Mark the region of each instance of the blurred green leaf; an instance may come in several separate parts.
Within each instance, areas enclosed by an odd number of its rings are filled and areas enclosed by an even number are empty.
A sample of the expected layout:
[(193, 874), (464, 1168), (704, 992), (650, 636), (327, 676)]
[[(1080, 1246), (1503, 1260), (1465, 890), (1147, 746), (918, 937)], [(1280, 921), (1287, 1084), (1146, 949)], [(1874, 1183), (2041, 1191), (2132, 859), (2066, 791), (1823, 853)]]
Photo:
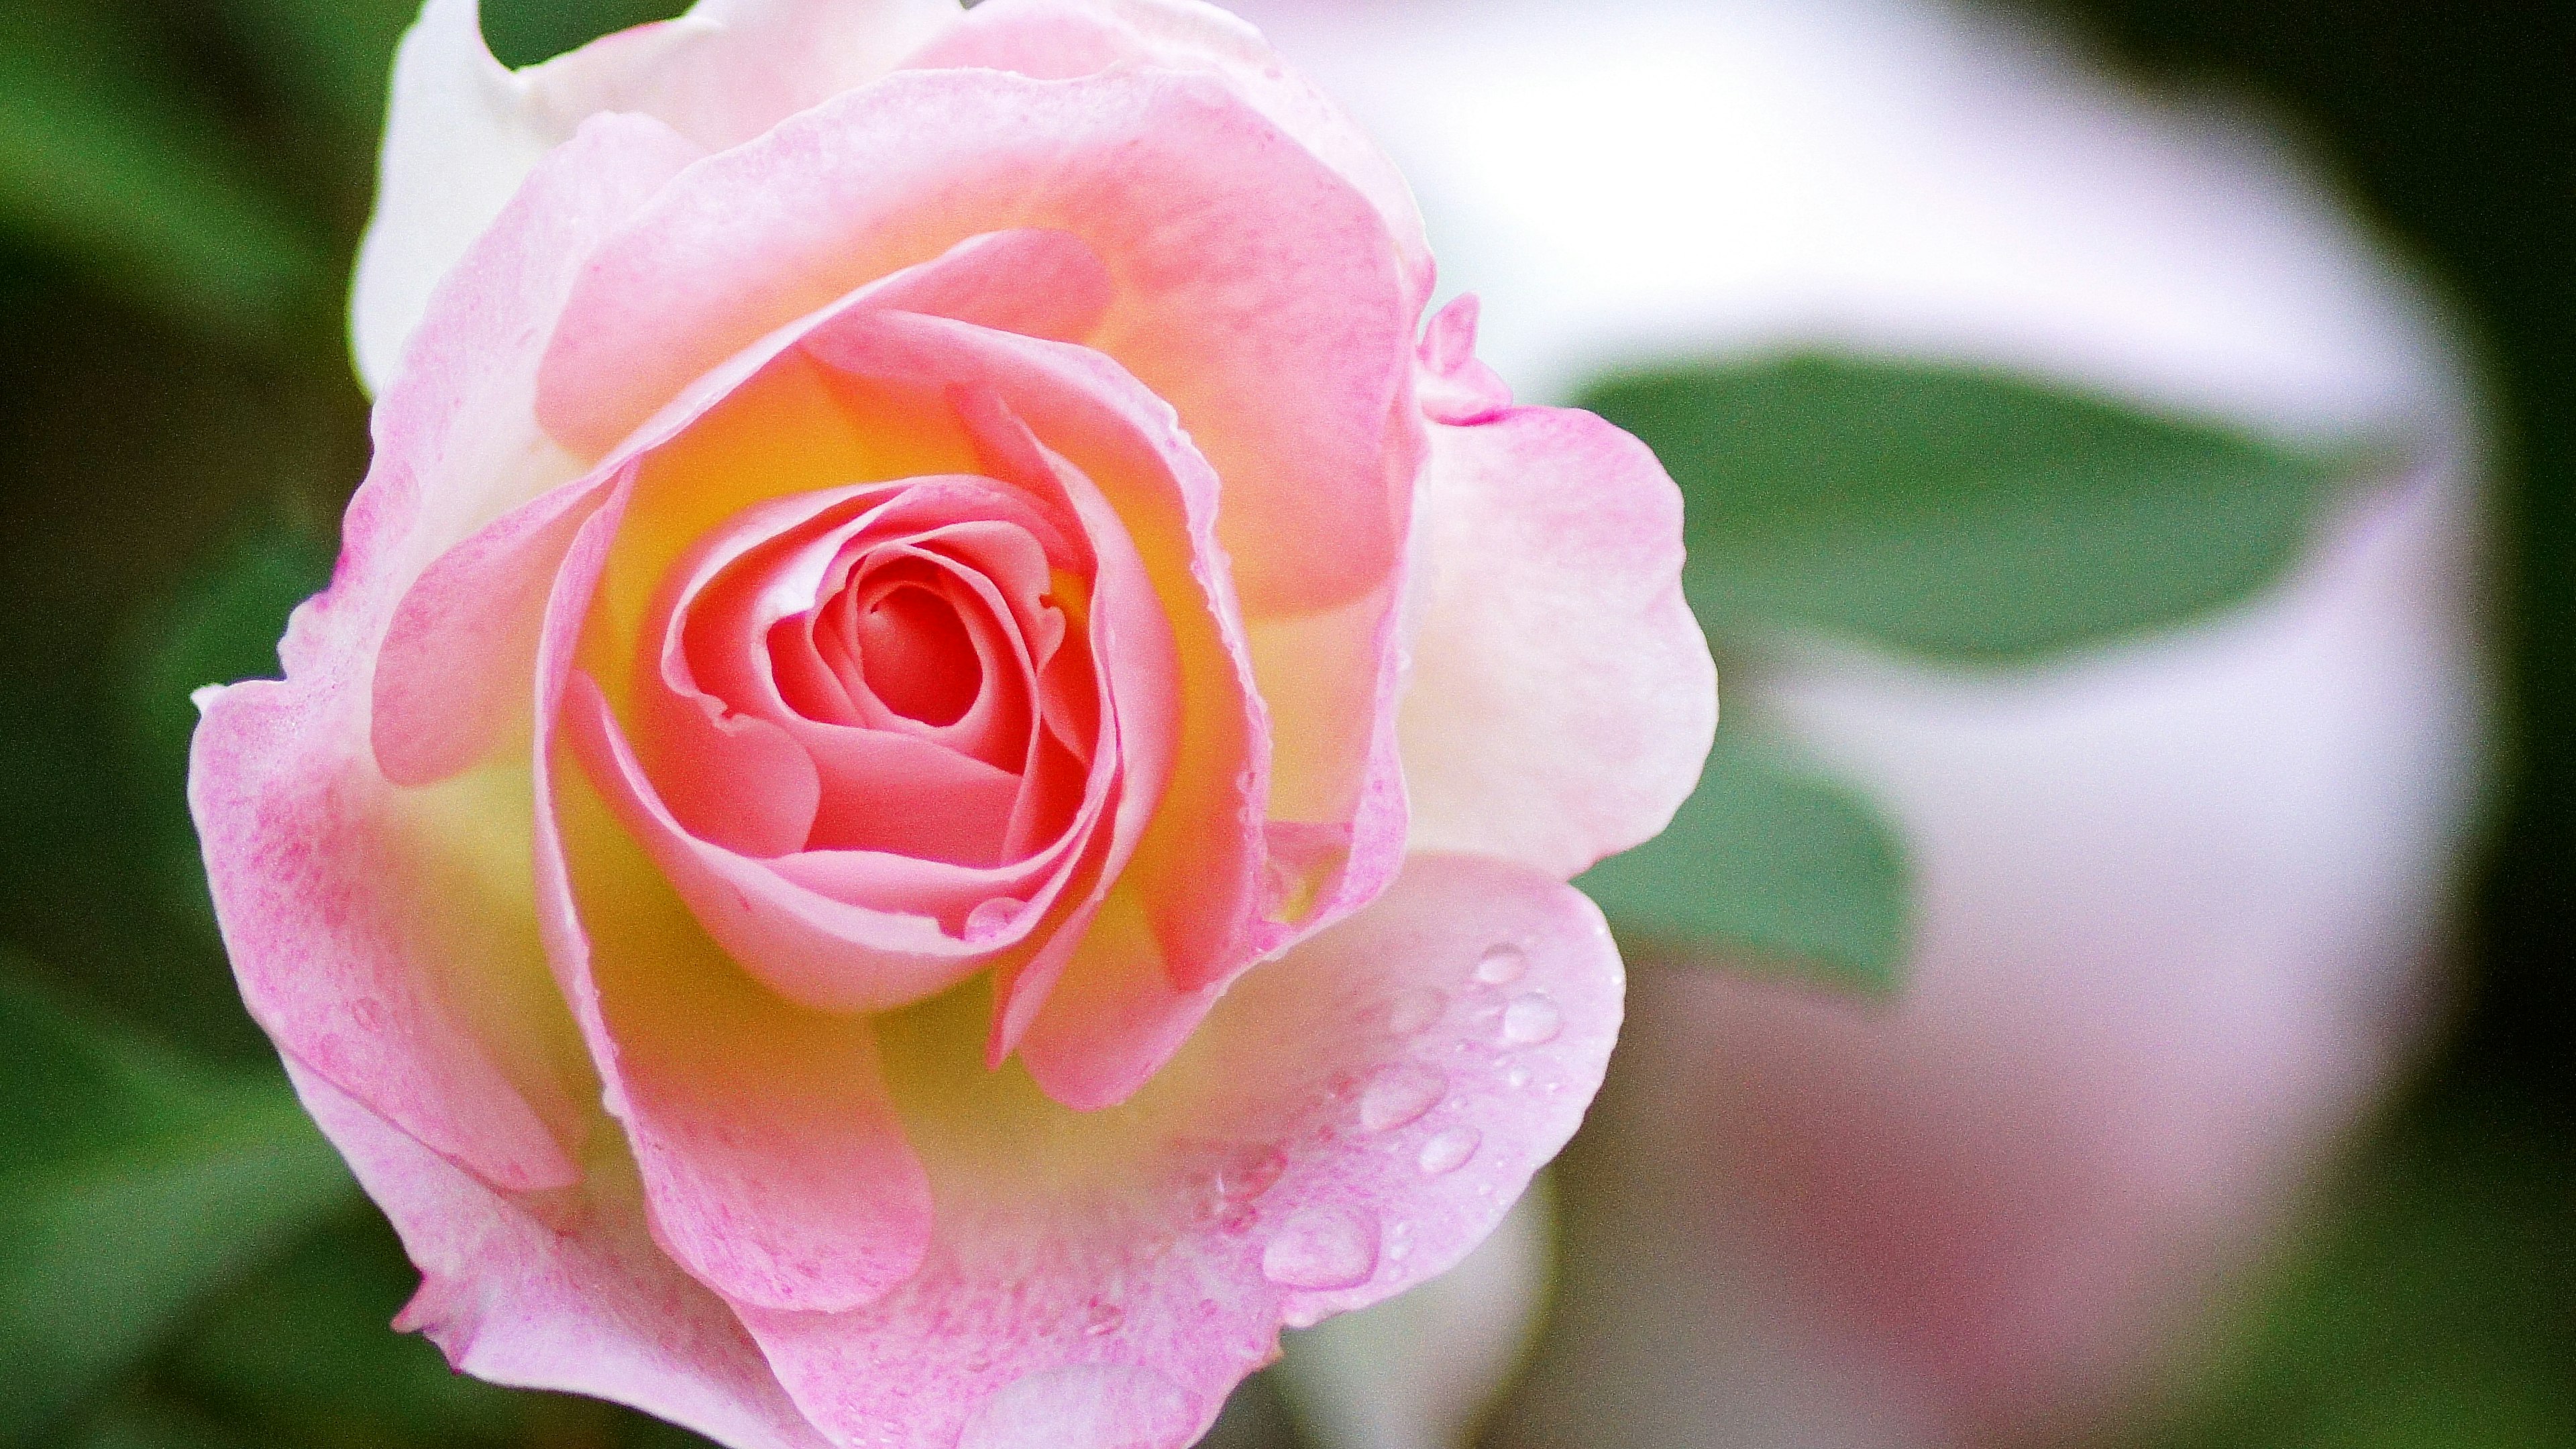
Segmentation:
[(274, 1439), (258, 1439), (213, 1419), (195, 1407), (144, 1389), (120, 1393), (91, 1408), (58, 1439), (64, 1449), (251, 1449), (256, 1442), (260, 1449), (283, 1449)]
[[(239, 534), (165, 599), (141, 615), (129, 639), (126, 708), (138, 762), (155, 796), (177, 803), (184, 798), (189, 744), (198, 717), (190, 695), (202, 686), (280, 674), (278, 646), (293, 608), (329, 583), (333, 559), (327, 544), (299, 531), (272, 527)], [(174, 910), (213, 938), (214, 922), (194, 832), (182, 809), (174, 809), (150, 845)]]
[(2342, 1186), (2301, 1262), (2286, 1274), (2227, 1356), (2221, 1380), (2173, 1421), (2120, 1438), (2131, 1449), (2306, 1449), (2535, 1449), (2576, 1441), (2576, 1215), (2576, 1154), (2559, 1113), (2485, 1093), (2453, 1092), (2418, 1106)]
[(179, 316), (254, 333), (276, 332), (289, 312), (313, 299), (331, 275), (314, 238), (251, 181), (239, 158), (224, 147), (220, 123), (138, 62), (122, 36), (104, 23), (83, 23), (93, 12), (0, 7), (0, 222)]
[(1862, 796), (1777, 742), (1729, 722), (1721, 726), (1698, 787), (1661, 837), (1595, 867), (1577, 881), (1623, 934), (1664, 944), (1728, 948), (1729, 958), (1817, 976), (1829, 983), (1877, 991), (1895, 985), (1907, 945), (1909, 887), (1903, 850), (1893, 829)]
[(552, 1402), (457, 1375), (427, 1339), (393, 1332), (389, 1322), (420, 1281), (390, 1229), (373, 1209), (359, 1204), (307, 1239), (284, 1259), (223, 1296), (169, 1354), (167, 1373), (201, 1399), (315, 1443), (460, 1445), (525, 1441), (530, 1421)]
[(2165, 626), (2248, 595), (2297, 556), (2338, 464), (2197, 421), (2161, 416), (2006, 374), (1920, 364), (1798, 354), (1754, 362), (1671, 367), (1603, 381), (1582, 402), (1652, 445), (1686, 493), (1690, 558), (1685, 583), (1705, 624), (1720, 637), (1787, 623), (1866, 637), (1936, 656), (1983, 660), (2029, 655)]
[(0, 968), (0, 1093), (11, 1106), (0, 1139), (0, 1441), (32, 1443), (66, 1410), (145, 1355), (206, 1294), (275, 1255), (351, 1198), (354, 1185), (281, 1078), (211, 1074), (88, 1021), (53, 1000), (19, 973)]
[(242, 533), (144, 619), (134, 657), (132, 708), (149, 755), (180, 777), (197, 714), (190, 698), (199, 687), (281, 674), (278, 648), (293, 608), (329, 585), (334, 558), (329, 543), (294, 530), (268, 528)]
[[(327, 106), (342, 135), (370, 156), (383, 124), (395, 46), (421, 8), (414, 0), (228, 0), (224, 13), (279, 89), (301, 101)], [(494, 0), (486, 9), (501, 10), (505, 0)]]

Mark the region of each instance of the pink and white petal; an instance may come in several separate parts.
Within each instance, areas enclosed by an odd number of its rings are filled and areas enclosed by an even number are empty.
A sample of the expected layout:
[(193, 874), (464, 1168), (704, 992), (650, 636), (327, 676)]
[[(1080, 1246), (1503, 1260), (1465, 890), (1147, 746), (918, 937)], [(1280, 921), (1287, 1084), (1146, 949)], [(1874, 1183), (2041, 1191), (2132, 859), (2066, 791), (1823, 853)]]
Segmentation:
[(1117, 298), (1087, 339), (1170, 403), (1227, 486), (1222, 533), (1247, 610), (1320, 608), (1378, 585), (1397, 564), (1417, 458), (1388, 446), (1392, 431), (1409, 423), (1414, 309), (1383, 221), (1368, 200), (1214, 77), (1144, 69), (1049, 83), (988, 69), (900, 73), (799, 116), (700, 167), (596, 259), (566, 312), (546, 364), (543, 414), (551, 431), (578, 449), (604, 451), (690, 379), (756, 338), (862, 285), (987, 231), (1044, 227), (1077, 235), (1108, 265)]
[(511, 837), (530, 828), (525, 798), (512, 798), (505, 769), (472, 772), (427, 791), (389, 782), (371, 745), (373, 668), (402, 598), (430, 561), (486, 521), (577, 471), (536, 429), (530, 399), (546, 325), (595, 240), (684, 164), (675, 139), (653, 122), (623, 117), (591, 127), (547, 161), (438, 294), (414, 352), (419, 365), (384, 396), (373, 417), (377, 459), (345, 517), (343, 549), (331, 588), (296, 611), (279, 651), (287, 677), (202, 694), (189, 791), (222, 929), (247, 1003), (283, 1052), (468, 1170), (514, 1191), (571, 1181), (584, 1069), (551, 1039), (561, 1011), (528, 989), (534, 913)]
[[(1379, 1301), (1452, 1267), (1493, 1230), (1536, 1171), (1571, 1135), (1600, 1080), (1619, 1023), (1623, 975), (1600, 915), (1574, 890), (1518, 865), (1464, 857), (1422, 856), (1375, 905), (1236, 983), (1165, 1071), (1121, 1107), (1070, 1113), (1017, 1071), (986, 1072), (974, 1051), (983, 1003), (964, 992), (878, 1022), (889, 1075), (908, 1132), (930, 1171), (938, 1228), (918, 1274), (874, 1304), (844, 1315), (745, 1311), (744, 1320), (801, 1410), (839, 1440), (946, 1449), (973, 1425), (995, 1445), (1046, 1442), (1070, 1449), (1187, 1444), (1244, 1375), (1277, 1355), (1279, 1330)], [(1013, 1437), (1033, 1403), (1087, 1405), (1059, 1438)]]
[[(1170, 704), (1159, 699), (1137, 712), (1129, 759), (1141, 766), (1153, 751), (1172, 759), (1160, 810), (1140, 829), (1127, 879), (1135, 882), (1173, 980), (1187, 990), (1226, 979), (1255, 958), (1253, 924), (1264, 884), (1263, 808), (1268, 789), (1269, 725), (1252, 673), (1236, 602), (1217, 560), (1218, 481), (1169, 408), (1112, 361), (1090, 349), (907, 314), (854, 315), (812, 333), (805, 349), (830, 367), (858, 376), (938, 381), (967, 395), (989, 394), (1072, 467), (1066, 484), (1088, 479), (1132, 541), (1170, 629), (1124, 626), (1102, 646), (1101, 663), (1136, 708), (1157, 679), (1177, 681), (1178, 733), (1156, 728)], [(1096, 541), (1113, 538), (1109, 520), (1093, 512), (1085, 525)], [(1103, 552), (1103, 580), (1117, 580), (1127, 566)], [(1178, 665), (1168, 672), (1152, 662), (1176, 646)]]
[(1283, 1340), (1283, 1358), (1273, 1376), (1306, 1439), (1321, 1449), (1456, 1449), (1469, 1443), (1497, 1396), (1509, 1385), (1539, 1334), (1555, 1269), (1555, 1224), (1549, 1178), (1540, 1176), (1491, 1235), (1455, 1268), (1382, 1303), (1329, 1319)]
[(526, 802), (507, 798), (510, 785), (466, 777), (429, 791), (398, 791), (377, 772), (365, 743), (365, 711), (356, 691), (319, 682), (258, 680), (208, 696), (192, 749), (190, 793), (223, 935), (246, 1006), (284, 1055), (364, 1100), (410, 1135), (499, 1188), (526, 1192), (575, 1182), (579, 1082), (540, 1038), (549, 1005), (527, 985), (543, 979), (523, 871), (510, 846), (512, 805), (525, 840)]
[(1343, 175), (1379, 209), (1400, 256), (1416, 310), (1427, 302), (1433, 283), (1433, 262), (1419, 209), (1401, 172), (1328, 94), (1288, 66), (1253, 26), (1225, 10), (1194, 0), (987, 0), (905, 62), (906, 68), (985, 66), (1042, 78), (1071, 78), (1129, 63), (1216, 74), (1272, 122)]
[(606, 723), (596, 690), (573, 691), (572, 657), (624, 510), (622, 495), (585, 522), (557, 577), (537, 655), (537, 733), (534, 761), (536, 912), (547, 956), (603, 1081), (605, 1105), (626, 1125), (656, 1241), (695, 1277), (731, 1300), (813, 1312), (864, 1303), (913, 1271), (930, 1229), (927, 1184), (888, 1107), (867, 1020), (803, 1011), (752, 981), (711, 940), (559, 744), (570, 698), (588, 700), (595, 723)]
[(637, 1407), (739, 1449), (825, 1449), (827, 1442), (795, 1408), (728, 1306), (671, 1264), (648, 1239), (631, 1166), (614, 1150), (598, 1154), (578, 1194), (549, 1212), (494, 1191), (289, 1058), (288, 1068), (304, 1104), (393, 1223), (425, 1280), (396, 1326), (426, 1333), (458, 1371), (504, 1385), (593, 1395)]
[(959, 0), (701, 0), (675, 21), (635, 26), (521, 72), (530, 107), (552, 114), (568, 126), (600, 112), (629, 111), (653, 115), (712, 152), (740, 145), (792, 115), (877, 79), (961, 19)]
[(1483, 850), (1565, 879), (1660, 832), (1695, 785), (1717, 721), (1715, 671), (1704, 637), (1681, 592), (1681, 495), (1645, 446), (1593, 415), (1569, 410), (1514, 408), (1467, 427), (1436, 425), (1419, 508), (1426, 551), (1424, 598), (1401, 725), (1415, 849)]
[(476, 0), (429, 0), (397, 51), (375, 211), (362, 241), (351, 301), (352, 336), (359, 374), (371, 391), (382, 392), (397, 371), (434, 288), (501, 211), (541, 158), (597, 114), (623, 111), (653, 116), (705, 151), (740, 144), (779, 120), (878, 76), (960, 14), (953, 0), (877, 0), (855, 5), (813, 0), (706, 0), (681, 19), (620, 32), (542, 65), (515, 72), (494, 59), (483, 39)]
[(535, 646), (554, 573), (578, 530), (620, 480), (612, 475), (554, 489), (509, 513), (438, 557), (404, 592), (376, 655), (369, 730), (377, 764), (389, 780), (406, 787), (433, 783), (466, 769), (515, 738), (524, 744), (531, 713)]

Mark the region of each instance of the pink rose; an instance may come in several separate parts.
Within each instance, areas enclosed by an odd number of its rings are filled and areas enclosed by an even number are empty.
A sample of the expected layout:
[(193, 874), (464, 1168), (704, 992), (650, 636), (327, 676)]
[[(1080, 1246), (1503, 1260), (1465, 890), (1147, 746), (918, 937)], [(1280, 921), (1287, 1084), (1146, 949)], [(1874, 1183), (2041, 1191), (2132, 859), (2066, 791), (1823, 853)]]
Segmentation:
[(1244, 25), (1191, 0), (718, 0), (514, 75), (484, 50), (471, 0), (432, 0), (399, 56), (380, 203), (355, 285), (357, 355), (378, 391), (375, 464), (349, 510), (339, 571), (282, 642), (286, 678), (206, 692), (190, 791), (241, 989), (321, 1122), (400, 1229), (427, 1281), (403, 1316), (477, 1376), (620, 1398), (737, 1445), (1177, 1445), (1195, 1438), (1281, 1330), (1390, 1296), (1464, 1257), (1569, 1135), (1599, 1081), (1621, 1010), (1620, 962), (1570, 875), (1655, 833), (1691, 786), (1714, 723), (1713, 670), (1678, 588), (1679, 496), (1645, 449), (1588, 414), (1516, 406), (1474, 355), (1472, 303), (1421, 323), (1434, 280), (1418, 216), (1388, 163)]

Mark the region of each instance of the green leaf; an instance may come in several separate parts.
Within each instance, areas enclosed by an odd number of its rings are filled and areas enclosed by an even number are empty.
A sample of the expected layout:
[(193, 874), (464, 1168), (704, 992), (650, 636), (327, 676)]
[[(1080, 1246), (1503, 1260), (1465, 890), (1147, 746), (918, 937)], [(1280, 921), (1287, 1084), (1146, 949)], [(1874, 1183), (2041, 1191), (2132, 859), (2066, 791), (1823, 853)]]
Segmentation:
[(329, 584), (334, 557), (328, 543), (289, 529), (263, 528), (238, 536), (147, 615), (133, 650), (132, 706), (147, 754), (176, 777), (183, 777), (188, 742), (197, 718), (190, 696), (200, 687), (281, 674), (278, 647), (293, 609)]
[(317, 299), (331, 275), (312, 236), (251, 181), (241, 158), (219, 142), (220, 123), (149, 72), (105, 22), (78, 23), (79, 12), (13, 6), (0, 11), (0, 224), (32, 237), (102, 277), (176, 314), (221, 327), (273, 333), (292, 309)]
[(333, 560), (328, 545), (297, 531), (267, 527), (237, 536), (166, 598), (141, 612), (126, 641), (126, 710), (138, 770), (147, 780), (151, 797), (173, 802), (167, 820), (144, 844), (176, 914), (196, 925), (210, 944), (215, 940), (213, 913), (194, 830), (183, 809), (189, 746), (198, 715), (190, 695), (202, 686), (280, 674), (278, 646), (293, 608), (328, 584)]
[(516, 0), (512, 3), (489, 3), (484, 6), (483, 20), (487, 43), (496, 57), (515, 68), (537, 64), (612, 32), (678, 15), (688, 8), (687, 0)]
[(0, 1138), (0, 1442), (33, 1443), (65, 1411), (147, 1354), (204, 1295), (275, 1256), (352, 1197), (353, 1183), (281, 1078), (207, 1073), (84, 1020), (14, 973), (0, 973), (0, 1095), (11, 1104)]
[(2200, 421), (2153, 414), (2027, 379), (1967, 368), (1796, 354), (1752, 363), (1683, 366), (1617, 377), (1595, 386), (1582, 403), (1652, 445), (1686, 493), (1690, 557), (1685, 584), (1707, 628), (1728, 639), (1788, 624), (1865, 637), (1932, 655), (1981, 661), (2026, 656), (2163, 627), (2248, 596), (2299, 555), (2329, 484), (2358, 461), (2315, 456)]
[[(327, 105), (336, 116), (342, 134), (357, 140), (370, 154), (382, 128), (396, 44), (422, 8), (415, 0), (227, 0), (226, 15), (281, 87), (302, 99)], [(484, 8), (496, 12), (505, 8), (498, 0)]]
[(419, 1336), (392, 1332), (389, 1323), (420, 1281), (393, 1233), (372, 1207), (360, 1204), (343, 1213), (268, 1269), (224, 1295), (167, 1355), (165, 1373), (200, 1399), (314, 1442), (441, 1445), (531, 1442), (531, 1420), (595, 1407), (516, 1392), (453, 1373), (438, 1348)]
[(1905, 856), (1896, 834), (1865, 797), (1795, 755), (1782, 743), (1730, 722), (1721, 726), (1698, 787), (1663, 835), (1601, 864), (1577, 880), (1623, 936), (1649, 943), (1729, 950), (1730, 959), (1880, 992), (1896, 985), (1908, 942), (1909, 887)]

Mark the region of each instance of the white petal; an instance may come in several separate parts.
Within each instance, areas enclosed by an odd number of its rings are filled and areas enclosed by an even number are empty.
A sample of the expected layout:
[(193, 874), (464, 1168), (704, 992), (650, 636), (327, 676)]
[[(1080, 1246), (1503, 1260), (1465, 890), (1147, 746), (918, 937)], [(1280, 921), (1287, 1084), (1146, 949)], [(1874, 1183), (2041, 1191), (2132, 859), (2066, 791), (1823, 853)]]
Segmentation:
[(876, 77), (962, 12), (954, 0), (704, 0), (679, 20), (617, 33), (541, 65), (514, 72), (493, 58), (481, 35), (476, 0), (430, 0), (397, 52), (376, 209), (361, 245), (350, 307), (358, 373), (372, 392), (389, 382), (434, 287), (499, 212), (537, 160), (595, 113), (629, 110), (653, 115), (709, 151), (740, 144), (787, 116)]

